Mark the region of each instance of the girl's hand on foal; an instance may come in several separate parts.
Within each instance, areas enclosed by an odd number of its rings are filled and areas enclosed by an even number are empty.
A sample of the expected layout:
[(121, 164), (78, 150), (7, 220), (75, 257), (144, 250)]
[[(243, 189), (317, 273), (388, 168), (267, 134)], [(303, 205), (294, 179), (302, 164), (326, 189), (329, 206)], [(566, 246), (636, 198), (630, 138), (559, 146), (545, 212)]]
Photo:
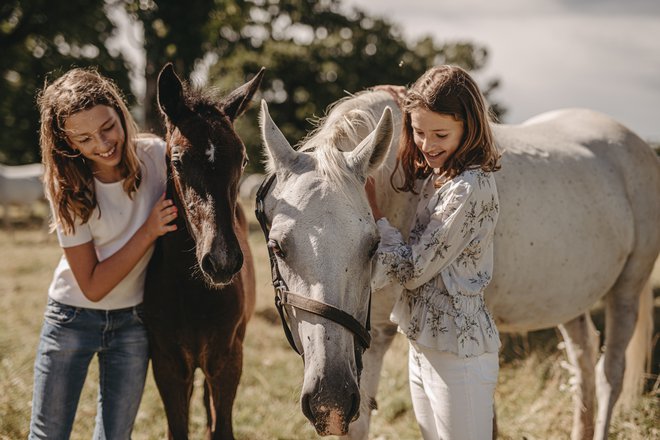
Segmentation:
[(172, 200), (170, 199), (165, 199), (165, 194), (163, 193), (154, 206), (144, 225), (145, 231), (150, 238), (155, 241), (159, 237), (171, 231), (175, 231), (178, 227), (174, 224), (170, 224), (177, 216), (177, 209)]

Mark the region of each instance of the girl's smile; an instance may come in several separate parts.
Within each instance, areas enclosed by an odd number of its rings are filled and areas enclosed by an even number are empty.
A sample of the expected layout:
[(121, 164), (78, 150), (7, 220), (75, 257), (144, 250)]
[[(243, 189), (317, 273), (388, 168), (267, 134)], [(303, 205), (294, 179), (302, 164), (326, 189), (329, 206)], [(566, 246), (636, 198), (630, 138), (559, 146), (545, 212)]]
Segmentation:
[(464, 129), (464, 125), (462, 121), (455, 119), (453, 115), (435, 112), (419, 107), (410, 112), (414, 143), (423, 155), (427, 163), (431, 168), (438, 169), (442, 169), (449, 158), (456, 152), (460, 145), (463, 137)]
[(115, 147), (111, 147), (113, 148), (106, 153), (98, 153), (98, 155), (106, 159), (112, 156), (117, 150), (117, 148)]

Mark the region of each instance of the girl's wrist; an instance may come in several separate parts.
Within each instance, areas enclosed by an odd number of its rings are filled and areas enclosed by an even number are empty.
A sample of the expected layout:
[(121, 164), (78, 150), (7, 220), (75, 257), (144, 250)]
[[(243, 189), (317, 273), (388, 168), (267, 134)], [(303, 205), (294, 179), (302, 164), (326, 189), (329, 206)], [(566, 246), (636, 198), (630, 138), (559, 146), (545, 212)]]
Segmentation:
[(152, 231), (151, 232), (148, 226), (148, 222), (146, 222), (139, 228), (138, 233), (142, 238), (145, 242), (147, 246), (149, 246), (155, 242), (158, 237), (156, 233), (155, 235)]

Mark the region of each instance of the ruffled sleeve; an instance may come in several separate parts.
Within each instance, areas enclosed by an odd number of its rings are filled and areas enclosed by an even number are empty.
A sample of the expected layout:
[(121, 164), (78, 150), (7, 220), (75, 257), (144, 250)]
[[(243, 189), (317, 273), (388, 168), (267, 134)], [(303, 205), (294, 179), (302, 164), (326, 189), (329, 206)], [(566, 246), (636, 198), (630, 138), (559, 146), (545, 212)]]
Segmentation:
[[(461, 254), (471, 241), (480, 227), (477, 210), (478, 200), (472, 182), (458, 178), (445, 190), (441, 189), (429, 200), (430, 218), (426, 225), (414, 225), (411, 235), (416, 232), (420, 237), (412, 244), (407, 244), (398, 230), (389, 224), (386, 218), (381, 219), (376, 223), (382, 237), (377, 253), (376, 274), (384, 272), (391, 280), (399, 283), (409, 290), (416, 289), (435, 277)], [(414, 230), (421, 227), (419, 231)]]

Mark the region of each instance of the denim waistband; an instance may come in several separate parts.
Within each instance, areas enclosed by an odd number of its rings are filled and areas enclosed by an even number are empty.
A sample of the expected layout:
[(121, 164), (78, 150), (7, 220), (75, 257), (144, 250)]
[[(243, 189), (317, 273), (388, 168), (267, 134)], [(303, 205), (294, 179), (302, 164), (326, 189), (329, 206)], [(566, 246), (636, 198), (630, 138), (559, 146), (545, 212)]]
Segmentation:
[(66, 307), (70, 307), (74, 309), (83, 310), (93, 312), (97, 312), (111, 314), (118, 314), (132, 311), (141, 308), (143, 303), (140, 303), (134, 306), (118, 309), (99, 309), (80, 307), (67, 304), (57, 301), (50, 297), (48, 299), (48, 304), (53, 305)]

